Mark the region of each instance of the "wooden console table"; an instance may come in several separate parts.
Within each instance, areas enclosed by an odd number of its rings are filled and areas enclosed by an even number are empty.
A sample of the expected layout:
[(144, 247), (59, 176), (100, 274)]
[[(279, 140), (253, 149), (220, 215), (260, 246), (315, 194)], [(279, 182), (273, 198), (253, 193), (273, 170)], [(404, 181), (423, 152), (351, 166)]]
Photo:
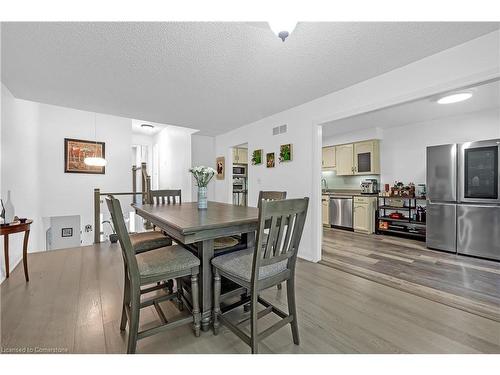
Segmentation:
[(33, 222), (32, 220), (28, 220), (22, 224), (19, 220), (9, 224), (4, 224), (0, 225), (0, 236), (4, 235), (4, 246), (5, 262), (6, 278), (9, 278), (9, 235), (16, 233), (24, 232), (23, 251), (23, 261), (24, 271), (26, 282), (29, 282), (27, 259), (27, 253), (28, 241), (30, 230), (30, 226)]

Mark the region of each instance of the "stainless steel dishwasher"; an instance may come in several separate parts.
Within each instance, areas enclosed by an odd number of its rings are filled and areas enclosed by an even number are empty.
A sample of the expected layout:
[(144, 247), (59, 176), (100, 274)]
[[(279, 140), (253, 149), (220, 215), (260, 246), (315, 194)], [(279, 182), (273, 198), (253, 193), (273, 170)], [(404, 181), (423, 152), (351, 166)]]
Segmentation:
[(352, 229), (353, 227), (353, 196), (330, 196), (330, 203), (329, 207), (330, 213), (329, 217), (331, 226), (343, 228)]

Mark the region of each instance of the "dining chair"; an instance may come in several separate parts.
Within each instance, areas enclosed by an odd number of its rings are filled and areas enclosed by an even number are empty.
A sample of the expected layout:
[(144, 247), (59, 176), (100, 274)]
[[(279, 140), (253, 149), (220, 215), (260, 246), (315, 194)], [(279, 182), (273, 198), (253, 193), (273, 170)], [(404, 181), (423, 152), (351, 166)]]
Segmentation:
[[(225, 237), (219, 238), (214, 240), (214, 248), (216, 252), (216, 255), (221, 254), (225, 254), (229, 250), (234, 247), (238, 245), (240, 241), (236, 237), (232, 236), (227, 236), (229, 237)], [(269, 201), (270, 200), (275, 200), (286, 199), (286, 192), (272, 191), (260, 191), (258, 199), (258, 208), (262, 199)], [(278, 285), (278, 289), (281, 289), (281, 285)], [(235, 248), (236, 251), (241, 249)]]
[[(261, 191), (259, 192), (258, 201), (258, 207), (260, 207), (262, 200), (269, 201), (282, 200), (286, 199), (287, 193), (286, 191)], [(264, 243), (266, 243), (268, 234), (266, 231), (263, 235), (264, 241)], [(277, 289), (281, 291), (282, 287), (281, 283), (277, 285)]]
[(180, 188), (175, 190), (151, 190), (150, 195), (149, 204), (182, 204), (181, 192)]
[[(295, 279), (295, 267), (298, 248), (306, 219), (309, 197), (299, 199), (268, 201), (262, 200), (260, 206), (255, 250), (251, 249), (232, 253), (213, 258), (212, 262), (214, 278), (214, 289), (213, 328), (216, 336), (221, 322), (251, 347), (252, 353), (258, 353), (258, 343), (265, 338), (285, 325), (290, 324), (294, 344), (299, 345), (299, 337), (294, 283)], [(226, 315), (233, 309), (226, 309), (222, 314), (220, 305), (221, 287), (221, 275), (248, 290), (250, 294), (247, 298), (250, 303), (250, 316), (234, 324)], [(288, 314), (278, 308), (260, 296), (262, 291), (285, 281), (287, 286), (287, 294)], [(258, 328), (258, 319), (272, 312), (281, 318), (277, 323), (259, 333)], [(250, 335), (243, 331), (240, 326), (250, 321)], [(263, 236), (264, 230), (268, 230), (268, 240), (264, 243)], [(258, 312), (257, 307), (259, 303), (264, 306), (264, 310)]]
[[(128, 322), (129, 332), (127, 348), (127, 353), (135, 353), (137, 340), (144, 338), (171, 328), (177, 327), (184, 324), (192, 323), (195, 336), (199, 336), (201, 316), (199, 305), (198, 279), (200, 260), (189, 251), (178, 245), (169, 246), (145, 252), (137, 253), (134, 249), (124, 221), (120, 202), (112, 196), (107, 196), (106, 200), (120, 243), (124, 264), (124, 289), (120, 330), (124, 331)], [(148, 299), (141, 300), (141, 295), (156, 291), (158, 287), (141, 288), (158, 282), (180, 278), (190, 275), (191, 281), (191, 287), (192, 309), (186, 304), (191, 314), (188, 316), (175, 318), (168, 322), (159, 304), (160, 302), (179, 298), (179, 294), (170, 292), (160, 295), (156, 294)], [(159, 316), (161, 324), (157, 326), (139, 332), (139, 323), (140, 309), (153, 305)]]

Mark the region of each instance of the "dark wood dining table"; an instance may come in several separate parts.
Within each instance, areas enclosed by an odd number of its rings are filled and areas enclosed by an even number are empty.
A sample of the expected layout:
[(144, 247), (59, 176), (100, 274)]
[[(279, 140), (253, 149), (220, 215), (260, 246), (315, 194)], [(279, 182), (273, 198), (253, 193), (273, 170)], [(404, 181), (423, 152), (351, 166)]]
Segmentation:
[(258, 216), (258, 208), (241, 206), (216, 202), (208, 202), (208, 209), (199, 210), (196, 202), (185, 202), (181, 204), (165, 204), (161, 205), (143, 204), (133, 204), (136, 213), (143, 218), (164, 231), (178, 243), (195, 249), (201, 262), (201, 289), (200, 304), (202, 311), (202, 330), (208, 330), (211, 322), (212, 308), (212, 272), (211, 261), (214, 256), (214, 239), (234, 235), (241, 235), (243, 240), (246, 244), (245, 248), (253, 248), (255, 243), (255, 232), (257, 228)]

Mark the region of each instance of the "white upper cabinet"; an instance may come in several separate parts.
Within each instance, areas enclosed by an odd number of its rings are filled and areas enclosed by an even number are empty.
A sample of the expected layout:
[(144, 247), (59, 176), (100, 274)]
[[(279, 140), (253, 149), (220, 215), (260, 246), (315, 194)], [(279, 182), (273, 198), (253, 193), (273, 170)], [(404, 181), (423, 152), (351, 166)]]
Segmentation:
[(358, 175), (371, 174), (380, 174), (379, 147), (379, 140), (368, 140), (370, 141), (359, 142), (354, 144), (354, 158), (353, 162), (354, 166), (354, 174)]
[(233, 148), (233, 163), (248, 164), (248, 149), (244, 148)]
[(322, 168), (325, 169), (334, 169), (336, 166), (336, 150), (335, 146), (330, 146), (328, 147), (323, 147), (322, 152)]
[(353, 160), (353, 152), (354, 148), (353, 144), (348, 144), (344, 145), (336, 146), (336, 167), (337, 175), (354, 175)]
[(322, 148), (322, 169), (336, 169), (338, 175), (365, 175), (380, 174), (380, 161), (379, 140), (370, 140), (366, 141)]

